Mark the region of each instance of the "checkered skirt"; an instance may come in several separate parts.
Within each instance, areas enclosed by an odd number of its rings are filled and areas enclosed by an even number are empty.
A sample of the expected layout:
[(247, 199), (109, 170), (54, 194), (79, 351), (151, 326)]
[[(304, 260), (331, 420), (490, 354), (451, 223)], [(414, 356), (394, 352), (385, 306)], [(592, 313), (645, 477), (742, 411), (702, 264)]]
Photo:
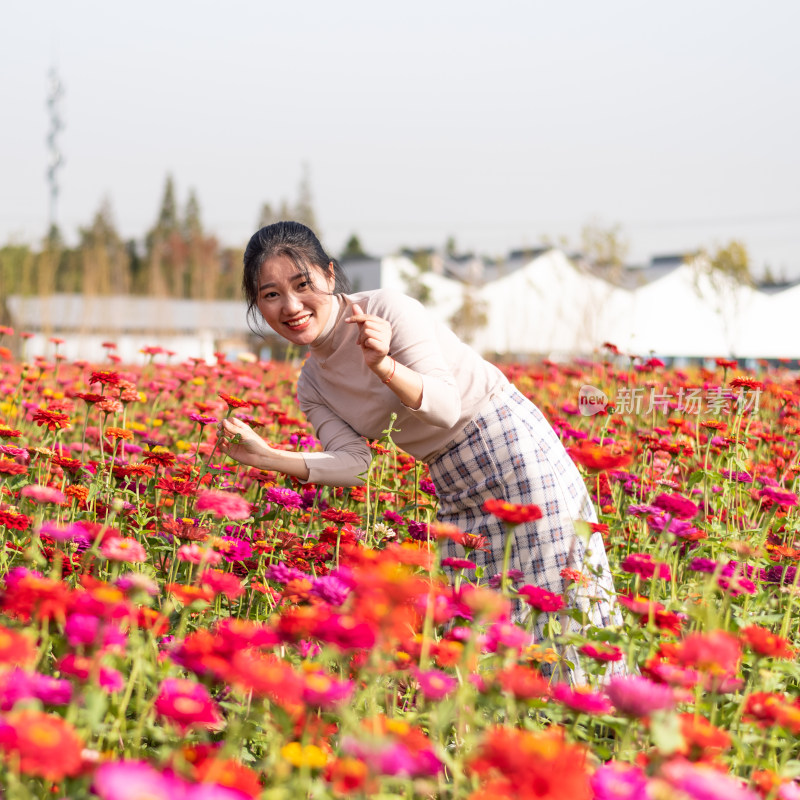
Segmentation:
[[(600, 532), (593, 533), (587, 546), (575, 531), (574, 521), (597, 522), (596, 514), (582, 478), (552, 427), (534, 404), (510, 383), (463, 429), (461, 435), (429, 461), (429, 471), (437, 491), (439, 521), (455, 525), (462, 531), (486, 536), (487, 550), (473, 552), (470, 557), (490, 576), (502, 572), (505, 539), (508, 534), (504, 523), (481, 509), (487, 498), (500, 498), (512, 503), (538, 505), (544, 514), (540, 520), (515, 526), (509, 569), (521, 570), (524, 582), (561, 594), (571, 580), (560, 575), (564, 568), (580, 570), (589, 583), (569, 597), (570, 606), (582, 609), (586, 623), (600, 627), (622, 622), (614, 600), (614, 586)], [(443, 556), (464, 557), (461, 547), (445, 539)], [(520, 622), (527, 612), (519, 606), (514, 617)]]

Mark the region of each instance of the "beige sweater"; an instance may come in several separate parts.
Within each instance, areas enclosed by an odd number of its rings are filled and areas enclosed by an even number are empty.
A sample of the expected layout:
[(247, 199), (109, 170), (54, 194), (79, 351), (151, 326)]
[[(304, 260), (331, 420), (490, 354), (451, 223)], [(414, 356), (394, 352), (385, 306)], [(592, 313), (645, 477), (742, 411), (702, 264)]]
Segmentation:
[[(497, 368), (484, 360), (445, 326), (433, 320), (420, 303), (405, 295), (387, 290), (377, 290), (338, 296), (328, 323), (312, 347), (298, 379), (299, 404), (320, 440), (325, 452), (304, 453), (311, 483), (347, 486), (361, 483), (357, 476), (364, 474), (371, 460), (371, 451), (363, 439), (379, 439), (388, 427), (392, 411), (397, 414), (393, 439), (398, 446), (419, 460), (426, 461), (452, 441), (491, 396), (508, 383), (507, 379)], [(423, 375), (423, 397), (421, 407), (416, 411), (402, 404), (394, 394), (364, 363), (361, 349), (356, 343), (358, 326), (344, 323), (355, 303), (359, 303), (365, 313), (380, 316), (392, 324), (391, 354), (398, 362)]]

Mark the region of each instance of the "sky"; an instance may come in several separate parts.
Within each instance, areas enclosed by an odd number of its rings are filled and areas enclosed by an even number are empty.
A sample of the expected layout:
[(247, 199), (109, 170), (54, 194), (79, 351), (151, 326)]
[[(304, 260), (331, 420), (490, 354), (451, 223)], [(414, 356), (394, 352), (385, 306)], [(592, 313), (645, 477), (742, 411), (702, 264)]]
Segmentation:
[(654, 255), (714, 248), (735, 238), (746, 242), (757, 275), (768, 266), (776, 276), (800, 277), (800, 47), (800, 4), (795, 0), (674, 0), (668, 4), (625, 0), (493, 0), (407, 0), (401, 4), (354, 0), (263, 1), (139, 0), (135, 3), (41, 0), (7, 5), (0, 33), (0, 241), (38, 242), (49, 226), (47, 74), (55, 66), (64, 86), (57, 222), (70, 242), (108, 198), (123, 236), (141, 239), (156, 218), (167, 173), (173, 176), (180, 204), (195, 190), (205, 227), (227, 245), (243, 246), (255, 228), (262, 203), (293, 202), (306, 169), (323, 244), (335, 254), (355, 232), (367, 251), (382, 256), (404, 247), (440, 246), (452, 235), (459, 249), (494, 256), (562, 237), (576, 248), (584, 225), (619, 226), (631, 263), (644, 264)]

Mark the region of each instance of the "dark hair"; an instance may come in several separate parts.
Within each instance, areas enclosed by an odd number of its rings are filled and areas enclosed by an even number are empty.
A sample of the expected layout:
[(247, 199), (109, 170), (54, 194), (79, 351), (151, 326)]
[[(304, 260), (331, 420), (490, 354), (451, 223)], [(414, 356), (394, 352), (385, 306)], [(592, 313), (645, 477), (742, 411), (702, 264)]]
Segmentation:
[(258, 290), (261, 268), (265, 260), (278, 256), (284, 256), (290, 259), (307, 279), (311, 277), (309, 271), (312, 266), (327, 277), (329, 273), (329, 264), (333, 264), (335, 282), (334, 293), (344, 293), (350, 290), (349, 282), (337, 260), (327, 255), (317, 237), (311, 229), (301, 223), (292, 221), (283, 221), (263, 227), (251, 237), (244, 252), (242, 288), (247, 304), (248, 325), (257, 332), (260, 319), (257, 307), (258, 297)]

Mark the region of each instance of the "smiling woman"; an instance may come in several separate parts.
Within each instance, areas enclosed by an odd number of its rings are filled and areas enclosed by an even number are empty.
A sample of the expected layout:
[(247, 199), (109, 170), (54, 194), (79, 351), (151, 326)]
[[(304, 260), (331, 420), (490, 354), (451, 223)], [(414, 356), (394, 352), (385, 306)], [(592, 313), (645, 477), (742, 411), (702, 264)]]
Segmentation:
[[(426, 313), (418, 301), (386, 289), (347, 294), (347, 284), (336, 261), (328, 256), (311, 230), (296, 222), (282, 222), (262, 228), (252, 237), (245, 252), (243, 286), (252, 322), (261, 320), (291, 343), (310, 347), (298, 381), (299, 404), (323, 445), (323, 452), (289, 452), (273, 448), (242, 421), (231, 417), (220, 423), (221, 450), (242, 463), (284, 473), (312, 483), (339, 486), (357, 485), (370, 466), (372, 452), (364, 439), (378, 439), (396, 414), (394, 441), (412, 456), (428, 464), (439, 506), (438, 519), (486, 540), (486, 551), (477, 551), (470, 556), (491, 576), (502, 573), (508, 537), (513, 537), (507, 569), (520, 571), (526, 582), (559, 595), (567, 593), (576, 570), (584, 572), (585, 585), (571, 593), (586, 622), (603, 627), (618, 618), (613, 609), (613, 585), (600, 532), (595, 532), (587, 543), (576, 533), (576, 521), (598, 522), (580, 474), (541, 412), (509, 382), (503, 374)], [(538, 509), (512, 529), (484, 507), (489, 499)], [(454, 542), (446, 543), (443, 555), (458, 556)]]

